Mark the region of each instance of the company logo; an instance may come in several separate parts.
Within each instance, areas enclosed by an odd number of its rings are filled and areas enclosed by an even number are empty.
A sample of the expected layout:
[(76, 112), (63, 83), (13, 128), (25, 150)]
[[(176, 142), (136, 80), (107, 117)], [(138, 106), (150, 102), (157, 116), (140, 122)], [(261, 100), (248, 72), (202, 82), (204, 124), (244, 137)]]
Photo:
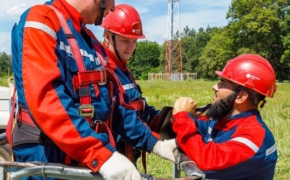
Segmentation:
[(247, 76), (246, 77), (249, 79), (256, 80), (260, 80), (260, 78), (249, 73), (245, 75)]
[(133, 34), (138, 33), (141, 31), (138, 29), (132, 29), (132, 33), (135, 33)]

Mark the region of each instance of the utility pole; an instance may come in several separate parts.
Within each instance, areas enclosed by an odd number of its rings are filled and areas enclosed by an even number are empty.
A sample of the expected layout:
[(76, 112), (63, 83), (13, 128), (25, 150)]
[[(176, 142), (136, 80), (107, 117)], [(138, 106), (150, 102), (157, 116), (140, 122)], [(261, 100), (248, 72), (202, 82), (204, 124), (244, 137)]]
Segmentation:
[(182, 74), (182, 58), (181, 39), (181, 35), (180, 14), (180, 0), (168, 0), (168, 9), (167, 30), (166, 50), (165, 63), (165, 68), (164, 73), (168, 75), (167, 79), (170, 80), (179, 80), (183, 78), (176, 79), (172, 79), (172, 74)]

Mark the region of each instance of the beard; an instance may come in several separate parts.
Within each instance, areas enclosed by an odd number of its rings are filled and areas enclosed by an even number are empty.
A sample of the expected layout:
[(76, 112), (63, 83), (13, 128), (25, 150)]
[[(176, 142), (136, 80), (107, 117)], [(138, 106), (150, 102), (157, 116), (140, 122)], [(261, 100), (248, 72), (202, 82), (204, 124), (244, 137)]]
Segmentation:
[(232, 110), (234, 105), (234, 102), (236, 98), (236, 93), (232, 93), (227, 97), (220, 100), (212, 104), (211, 105), (211, 106), (207, 111), (205, 115), (207, 115), (205, 116), (214, 120), (220, 120), (227, 116)]

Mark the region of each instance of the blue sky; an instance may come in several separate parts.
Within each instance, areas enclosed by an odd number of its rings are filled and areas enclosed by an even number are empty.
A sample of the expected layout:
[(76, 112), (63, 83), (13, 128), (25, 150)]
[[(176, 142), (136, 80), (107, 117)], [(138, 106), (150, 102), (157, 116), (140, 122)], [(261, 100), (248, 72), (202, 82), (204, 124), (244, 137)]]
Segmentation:
[[(186, 25), (189, 27), (197, 30), (201, 27), (205, 28), (208, 26), (212, 27), (217, 25), (218, 27), (227, 25), (226, 14), (232, 1), (230, 0), (180, 0), (180, 25), (182, 30)], [(161, 45), (167, 38), (167, 27), (168, 5), (168, 0), (119, 0), (115, 0), (116, 4), (127, 3), (135, 7), (139, 11), (143, 24), (143, 30), (147, 40), (155, 41)], [(2, 0), (0, 8), (0, 52), (5, 52), (11, 55), (11, 30), (15, 22), (17, 22), (22, 12), (34, 4), (41, 4), (47, 1), (45, 0)], [(102, 39), (103, 28), (92, 26), (88, 26), (101, 41)]]

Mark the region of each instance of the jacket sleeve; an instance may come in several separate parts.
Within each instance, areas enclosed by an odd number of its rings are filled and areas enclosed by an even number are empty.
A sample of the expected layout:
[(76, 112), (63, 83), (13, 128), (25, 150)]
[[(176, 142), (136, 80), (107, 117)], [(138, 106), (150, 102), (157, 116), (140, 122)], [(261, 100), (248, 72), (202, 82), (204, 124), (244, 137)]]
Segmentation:
[(142, 100), (145, 102), (145, 106), (144, 111), (145, 112), (141, 113), (141, 119), (147, 123), (148, 124), (150, 124), (150, 122), (153, 118), (154, 120), (154, 117), (160, 113), (160, 110), (156, 110), (154, 106), (151, 106), (147, 103), (146, 98), (142, 97), (142, 91), (140, 85), (136, 84), (137, 86), (137, 90), (140, 92)]
[(143, 123), (141, 119), (137, 116), (137, 112), (134, 110), (130, 110), (125, 108), (118, 103), (117, 102), (114, 109), (113, 124), (113, 132), (118, 135), (121, 139), (123, 141), (128, 144), (141, 150), (146, 150), (147, 152), (151, 152), (154, 146), (158, 140), (154, 135), (147, 125), (147, 124)]
[(214, 177), (220, 179), (220, 178), (229, 177), (229, 173), (235, 176), (230, 176), (239, 179), (253, 173), (258, 168), (262, 158), (253, 158), (253, 157), (261, 146), (265, 135), (265, 132), (262, 127), (243, 126), (242, 128), (238, 128), (228, 141), (217, 143), (213, 141), (205, 142), (202, 134), (199, 132), (204, 132), (204, 128), (201, 124), (209, 122), (200, 122), (191, 117), (192, 116), (185, 112), (179, 112), (172, 117), (173, 129), (177, 136), (177, 143), (189, 158), (196, 162), (199, 168), (206, 172), (208, 178)]
[(154, 106), (152, 106), (148, 105), (145, 98), (141, 98), (144, 100), (145, 104), (144, 114), (145, 114), (149, 117), (146, 119), (149, 119), (145, 122), (148, 124), (150, 124), (151, 120), (154, 119), (155, 116), (159, 114), (160, 114), (160, 110), (156, 110)]
[(101, 166), (112, 154), (116, 150), (109, 144), (107, 135), (102, 133), (98, 134), (91, 130), (90, 126), (86, 119), (80, 116), (71, 96), (66, 89), (65, 84), (69, 83), (64, 76), (63, 64), (61, 64), (56, 53), (58, 51), (57, 36), (60, 26), (58, 19), (53, 11), (46, 6), (35, 6), (28, 13), (25, 21), (20, 21), (19, 27), (23, 23), (23, 34), (18, 34), (23, 43), (18, 46), (19, 51), (18, 54), (22, 60), (17, 66), (22, 69), (20, 81), (18, 81), (22, 86), (16, 91), (22, 91), (25, 99), (28, 110), (37, 124), (48, 137), (55, 142), (55, 144), (69, 156), (81, 163), (86, 165), (94, 172), (98, 171)]

